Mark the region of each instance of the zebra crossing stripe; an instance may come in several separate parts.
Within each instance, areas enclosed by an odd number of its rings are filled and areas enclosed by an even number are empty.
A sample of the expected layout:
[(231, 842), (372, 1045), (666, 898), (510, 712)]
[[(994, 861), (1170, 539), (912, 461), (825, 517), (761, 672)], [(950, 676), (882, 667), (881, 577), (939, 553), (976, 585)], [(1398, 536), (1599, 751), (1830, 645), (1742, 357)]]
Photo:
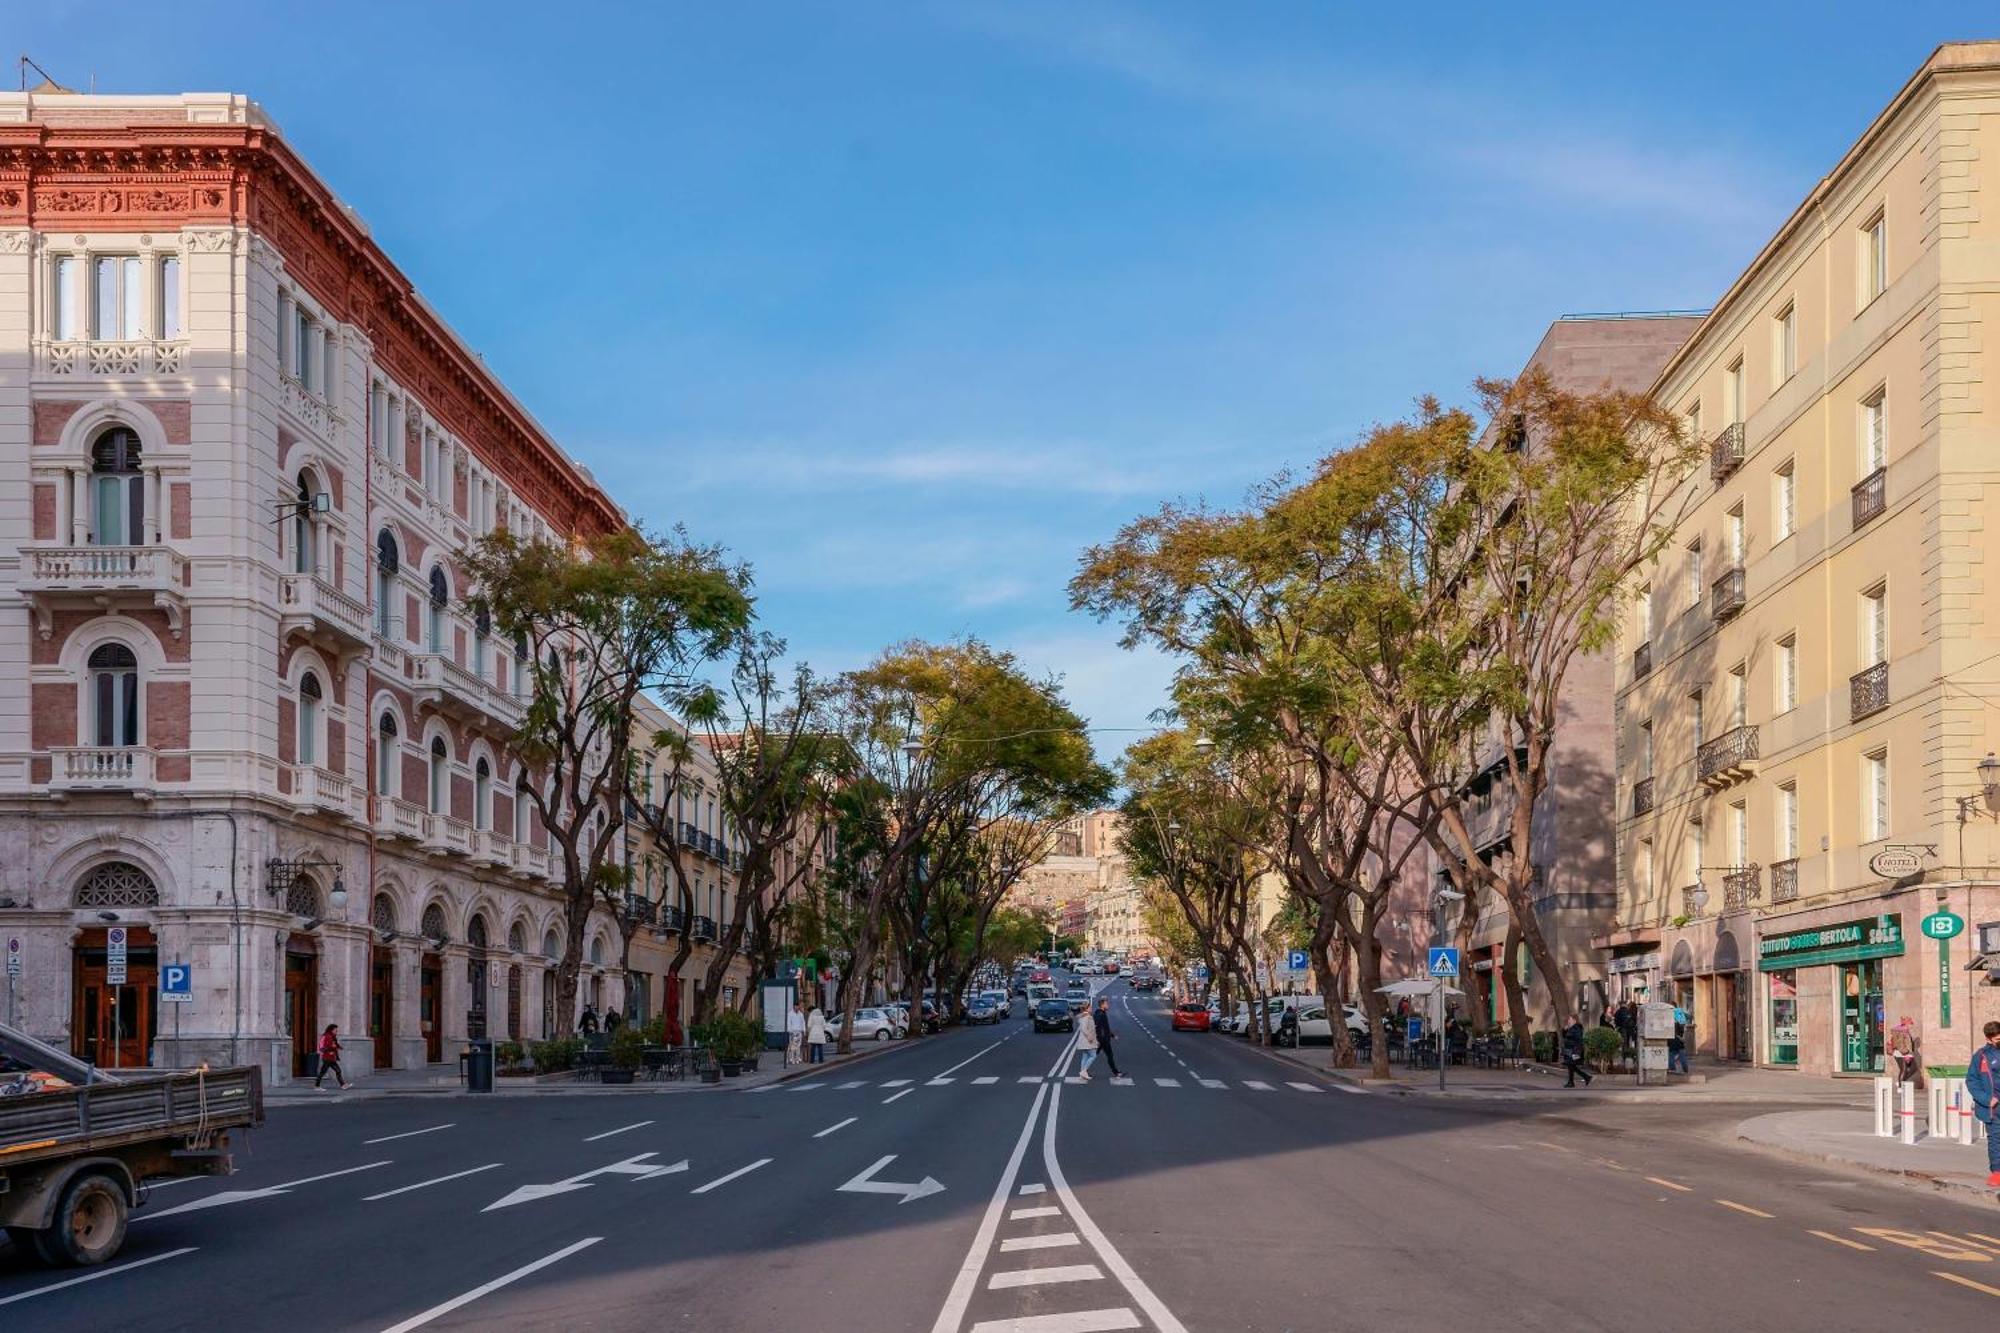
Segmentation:
[(1288, 1081), (1287, 1086), (1302, 1092), (1313, 1093), (1319, 1093), (1323, 1090), (1317, 1085), (1304, 1082)]

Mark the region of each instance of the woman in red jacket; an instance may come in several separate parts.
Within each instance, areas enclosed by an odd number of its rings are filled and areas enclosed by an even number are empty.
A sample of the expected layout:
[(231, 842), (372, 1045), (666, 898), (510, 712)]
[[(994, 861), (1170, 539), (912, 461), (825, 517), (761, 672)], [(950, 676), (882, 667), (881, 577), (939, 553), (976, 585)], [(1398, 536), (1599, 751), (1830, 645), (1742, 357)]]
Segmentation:
[(318, 1041), (318, 1052), (320, 1060), (320, 1067), (314, 1086), (318, 1089), (325, 1074), (330, 1070), (335, 1074), (339, 1089), (344, 1090), (349, 1088), (340, 1064), (341, 1047), (337, 1035), (337, 1024), (328, 1024)]

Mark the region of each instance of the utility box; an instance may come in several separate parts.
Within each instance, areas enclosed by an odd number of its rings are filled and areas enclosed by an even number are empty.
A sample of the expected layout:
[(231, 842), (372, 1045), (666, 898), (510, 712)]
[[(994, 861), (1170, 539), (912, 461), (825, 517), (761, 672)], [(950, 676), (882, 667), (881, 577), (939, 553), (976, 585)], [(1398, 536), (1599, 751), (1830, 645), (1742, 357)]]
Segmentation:
[(1640, 1008), (1640, 1037), (1648, 1041), (1665, 1041), (1674, 1037), (1674, 1007), (1670, 1004), (1659, 1002), (1649, 1002)]

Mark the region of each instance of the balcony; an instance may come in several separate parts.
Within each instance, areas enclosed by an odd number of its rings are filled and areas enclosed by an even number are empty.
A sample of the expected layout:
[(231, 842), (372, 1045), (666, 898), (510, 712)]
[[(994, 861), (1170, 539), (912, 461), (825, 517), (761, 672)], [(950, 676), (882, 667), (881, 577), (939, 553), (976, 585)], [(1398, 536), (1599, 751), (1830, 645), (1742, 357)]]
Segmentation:
[(1652, 669), (1652, 657), (1650, 639), (1634, 648), (1632, 656), (1632, 677), (1635, 681), (1644, 679), (1649, 676)]
[(421, 844), (430, 842), (433, 836), (432, 829), (435, 818), (430, 812), (410, 802), (389, 798), (378, 801), (377, 827), (379, 832), (387, 836)]
[(372, 629), (365, 606), (317, 574), (291, 574), (281, 576), (279, 588), (281, 636), (299, 635), (328, 645), (338, 653), (358, 653), (367, 650), (372, 637)]
[(697, 914), (692, 920), (690, 935), (696, 941), (714, 942), (718, 936), (717, 924), (712, 918)]
[(140, 796), (149, 796), (155, 785), (155, 752), (149, 747), (59, 747), (51, 749), (50, 788), (52, 792), (116, 792)]
[(1736, 727), (1701, 745), (1696, 754), (1697, 778), (1703, 785), (1712, 789), (1721, 789), (1754, 776), (1760, 754), (1760, 741), (1758, 727), (1745, 725)]
[(1761, 868), (1753, 864), (1732, 869), (1723, 875), (1724, 911), (1730, 913), (1743, 911), (1761, 895)]
[(1718, 484), (1728, 477), (1741, 466), (1745, 458), (1745, 437), (1743, 424), (1739, 422), (1727, 427), (1715, 437), (1710, 446), (1711, 479)]
[(1644, 815), (1652, 811), (1654, 807), (1654, 778), (1648, 777), (1633, 784), (1632, 815), (1636, 817)]
[(54, 611), (66, 608), (111, 609), (152, 606), (165, 612), (174, 638), (182, 637), (188, 569), (186, 558), (164, 546), (25, 546), (19, 587), (35, 618), (38, 635), (46, 641), (52, 634)]
[(478, 861), (492, 866), (504, 868), (509, 867), (512, 863), (509, 839), (492, 829), (475, 829), (473, 843), (473, 856)]
[(472, 852), (473, 832), (471, 825), (448, 816), (433, 816), (433, 835), (428, 847), (435, 853), (470, 857)]
[(621, 913), (625, 920), (641, 926), (652, 925), (657, 920), (658, 904), (654, 901), (638, 895), (627, 894), (621, 905)]
[(1883, 513), (1886, 507), (1886, 468), (1878, 468), (1851, 487), (1852, 528), (1858, 529)]
[(447, 715), (470, 721), (488, 721), (511, 733), (518, 730), (524, 713), (522, 702), (440, 652), (410, 653), (406, 672), (416, 691), (419, 706), (428, 706)]
[(658, 906), (657, 927), (660, 931), (668, 933), (681, 933), (685, 928), (685, 915), (681, 908), (663, 903)]
[(346, 817), (359, 817), (362, 795), (360, 789), (346, 778), (311, 765), (287, 766), (290, 800), (302, 810), (321, 812)]
[(182, 340), (141, 339), (137, 340), (38, 340), (35, 344), (35, 371), (40, 376), (76, 379), (87, 377), (115, 377), (122, 378), (185, 374), (187, 362), (187, 343)]
[(1791, 858), (1773, 863), (1771, 867), (1771, 900), (1774, 904), (1795, 901), (1798, 897), (1798, 858)]
[(509, 844), (510, 863), (514, 873), (529, 879), (545, 881), (552, 878), (551, 870), (552, 860), (547, 849), (517, 842)]
[(1850, 721), (1858, 721), (1883, 710), (1889, 701), (1888, 682), (1888, 663), (1884, 661), (1870, 666), (1850, 677)]
[(1732, 618), (1742, 610), (1746, 601), (1745, 582), (1745, 571), (1740, 564), (1725, 571), (1711, 583), (1711, 617), (1715, 623), (1720, 624)]

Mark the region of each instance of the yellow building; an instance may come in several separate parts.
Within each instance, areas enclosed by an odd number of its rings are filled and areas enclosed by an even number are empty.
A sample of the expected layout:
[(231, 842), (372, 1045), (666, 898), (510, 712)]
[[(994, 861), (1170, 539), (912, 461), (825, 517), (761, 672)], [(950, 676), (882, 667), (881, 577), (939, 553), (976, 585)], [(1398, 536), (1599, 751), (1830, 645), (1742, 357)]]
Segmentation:
[[(1692, 512), (1633, 599), (1618, 664), (1619, 929), (1607, 939), (1616, 993), (1674, 998), (1692, 1011), (1697, 1052), (1828, 1074), (1880, 1070), (1884, 1020), (1914, 1019), (1935, 1059), (1967, 1050), (2000, 1003), (1977, 956), (1982, 923), (2000, 923), (2000, 794), (1977, 770), (2000, 739), (2000, 589), (1985, 564), (1984, 531), (2000, 497), (2000, 405), (1985, 402), (2000, 313), (2000, 42), (1940, 47), (1799, 206), (1660, 373), (1654, 392), (1707, 442)], [(1941, 908), (1972, 924), (1944, 953), (1918, 933), (1921, 920)]]

